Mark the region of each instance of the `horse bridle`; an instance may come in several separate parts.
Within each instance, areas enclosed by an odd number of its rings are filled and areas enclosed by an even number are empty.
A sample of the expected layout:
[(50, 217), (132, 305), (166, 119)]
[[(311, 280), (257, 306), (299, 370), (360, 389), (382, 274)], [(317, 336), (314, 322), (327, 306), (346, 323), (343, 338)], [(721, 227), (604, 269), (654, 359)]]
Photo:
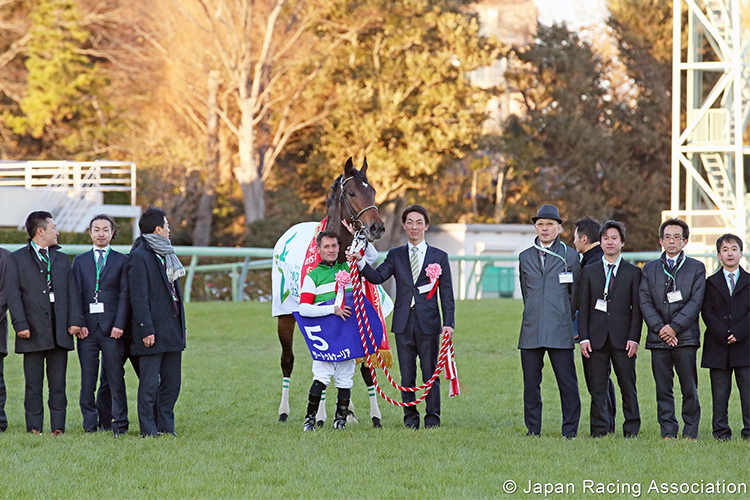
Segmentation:
[[(350, 204), (348, 199), (345, 195), (344, 190), (345, 184), (350, 180), (355, 178), (351, 176), (344, 179), (341, 183), (340, 199), (342, 198), (349, 214), (352, 219), (352, 223), (357, 230), (361, 230), (362, 224), (359, 218), (363, 213), (371, 209), (378, 211), (377, 205), (371, 205), (359, 211), (356, 215)], [(357, 222), (359, 224), (359, 228), (356, 227)]]

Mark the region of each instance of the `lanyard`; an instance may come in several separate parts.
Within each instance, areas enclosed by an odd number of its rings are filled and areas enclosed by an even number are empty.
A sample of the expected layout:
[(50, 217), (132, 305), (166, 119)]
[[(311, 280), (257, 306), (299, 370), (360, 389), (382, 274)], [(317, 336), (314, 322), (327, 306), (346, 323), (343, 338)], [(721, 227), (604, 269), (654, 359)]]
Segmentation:
[[(662, 266), (664, 274), (669, 277), (672, 281), (673, 287), (672, 285), (673, 291), (676, 291), (676, 280), (674, 276), (668, 272), (662, 261)], [(675, 276), (678, 270), (682, 267), (687, 259), (688, 258), (684, 257), (680, 263), (674, 271)]]
[[(603, 294), (605, 302), (608, 296), (609, 288), (611, 277), (614, 272), (614, 269), (618, 267), (621, 261), (622, 257), (621, 254), (617, 260), (612, 267), (607, 270), (604, 290)], [(611, 263), (605, 260), (605, 261), (608, 266), (613, 263)]]
[[(566, 259), (562, 256), (548, 249), (542, 247), (534, 243), (534, 247), (539, 250), (543, 252), (556, 257), (562, 260), (564, 264), (564, 268), (566, 273), (568, 272), (568, 265)], [(564, 254), (567, 255), (567, 247), (565, 243), (561, 241), (561, 243), (564, 249)]]
[(39, 248), (32, 240), (31, 243), (41, 261), (47, 264), (47, 281), (48, 287), (50, 287), (51, 281), (51, 260), (43, 256), (39, 251)]
[(95, 257), (96, 274), (96, 278), (95, 291), (94, 298), (95, 302), (98, 302), (98, 294), (100, 286), (100, 281), (101, 271), (106, 261), (111, 250), (110, 246), (104, 256), (103, 263), (102, 267), (99, 266), (98, 258)]

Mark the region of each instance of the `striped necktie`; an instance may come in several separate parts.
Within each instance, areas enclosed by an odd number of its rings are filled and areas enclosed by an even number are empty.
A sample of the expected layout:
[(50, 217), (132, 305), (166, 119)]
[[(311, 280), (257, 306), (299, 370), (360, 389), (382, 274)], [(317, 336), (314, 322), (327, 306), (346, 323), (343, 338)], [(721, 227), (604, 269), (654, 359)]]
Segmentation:
[(104, 265), (104, 250), (102, 249), (97, 249), (98, 256), (97, 259), (97, 266), (99, 270), (103, 269)]
[(414, 283), (416, 283), (419, 276), (420, 268), (419, 270), (418, 247), (412, 247), (411, 250), (410, 263), (412, 275)]
[(730, 284), (730, 295), (734, 295), (733, 294), (735, 287), (735, 277), (734, 272), (730, 273), (729, 272)]

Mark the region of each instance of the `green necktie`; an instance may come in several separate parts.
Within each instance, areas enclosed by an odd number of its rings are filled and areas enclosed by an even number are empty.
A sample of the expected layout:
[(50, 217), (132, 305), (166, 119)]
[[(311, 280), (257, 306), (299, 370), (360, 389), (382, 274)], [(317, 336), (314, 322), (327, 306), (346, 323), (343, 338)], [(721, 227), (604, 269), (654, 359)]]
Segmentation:
[(419, 276), (420, 269), (419, 268), (418, 250), (417, 247), (412, 247), (411, 252), (410, 262), (413, 280), (415, 284)]

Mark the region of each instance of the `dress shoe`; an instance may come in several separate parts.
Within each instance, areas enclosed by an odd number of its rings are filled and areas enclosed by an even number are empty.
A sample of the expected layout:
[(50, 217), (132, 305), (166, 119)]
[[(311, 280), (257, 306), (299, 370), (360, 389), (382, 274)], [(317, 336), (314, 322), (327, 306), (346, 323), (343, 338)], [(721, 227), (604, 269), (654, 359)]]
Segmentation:
[(52, 435), (56, 437), (61, 436), (64, 432), (64, 431), (60, 429), (57, 429), (52, 432)]
[(541, 435), (540, 433), (536, 433), (529, 431), (528, 431), (526, 435), (528, 437), (540, 437)]
[(662, 441), (675, 441), (679, 438), (675, 437), (667, 436), (662, 438)]
[(30, 433), (35, 435), (39, 435), (42, 433), (39, 430), (33, 429), (31, 431), (27, 431)]
[(159, 436), (165, 436), (165, 435), (169, 436), (178, 437), (178, 435), (177, 433), (173, 431), (169, 432), (160, 431), (156, 434)]
[(696, 438), (692, 437), (689, 437), (683, 436), (683, 439), (689, 441), (696, 441)]

